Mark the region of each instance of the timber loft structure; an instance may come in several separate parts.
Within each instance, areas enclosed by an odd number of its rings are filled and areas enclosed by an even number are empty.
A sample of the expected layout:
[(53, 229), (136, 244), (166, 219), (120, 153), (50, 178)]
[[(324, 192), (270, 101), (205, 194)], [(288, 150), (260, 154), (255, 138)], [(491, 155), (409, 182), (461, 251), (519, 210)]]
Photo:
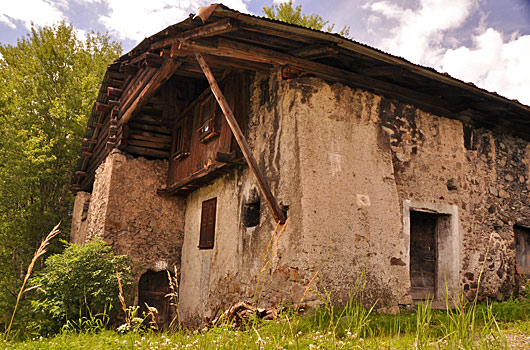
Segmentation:
[[(237, 12), (222, 5), (215, 4), (199, 9), (199, 13), (144, 40), (135, 48), (109, 65), (88, 122), (79, 159), (72, 180), (72, 191), (91, 191), (96, 170), (112, 149), (117, 148), (135, 156), (142, 156), (152, 159), (169, 159), (168, 185), (158, 192), (170, 194), (184, 195), (209, 182), (235, 165), (247, 163), (253, 168), (252, 160), (242, 145), (246, 129), (250, 76), (257, 71), (266, 72), (275, 67), (282, 67), (283, 77), (315, 76), (330, 82), (336, 82), (362, 89), (410, 104), (437, 115), (458, 119), (475, 127), (484, 127), (500, 133), (508, 132), (530, 141), (529, 107), (427, 68), (415, 65), (403, 59), (339, 36)], [(218, 125), (208, 124), (210, 120), (197, 115), (220, 113), (217, 106), (226, 97), (214, 93), (216, 82), (227, 95), (222, 112), (225, 116)], [(236, 126), (227, 120), (232, 111)], [(233, 132), (238, 124), (242, 135)], [(207, 78), (206, 72), (211, 70), (212, 76)], [(200, 151), (193, 154), (193, 148)]]

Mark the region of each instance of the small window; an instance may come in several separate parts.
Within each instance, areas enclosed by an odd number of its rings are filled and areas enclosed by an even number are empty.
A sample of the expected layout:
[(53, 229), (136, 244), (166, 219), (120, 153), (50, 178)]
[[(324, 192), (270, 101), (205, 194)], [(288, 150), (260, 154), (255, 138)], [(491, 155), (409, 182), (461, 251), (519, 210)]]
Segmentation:
[(258, 198), (257, 200), (244, 204), (243, 213), (243, 222), (244, 226), (249, 227), (254, 227), (259, 225), (260, 217), (260, 199)]
[(172, 156), (174, 160), (182, 159), (190, 154), (190, 133), (189, 122), (190, 118), (183, 118), (176, 123), (174, 130), (173, 142), (172, 149), (173, 149)]
[(202, 205), (201, 221), (200, 234), (199, 249), (212, 249), (214, 246), (215, 226), (216, 220), (216, 205), (217, 199), (213, 198), (203, 202)]
[(219, 116), (221, 111), (216, 101), (212, 96), (203, 102), (201, 106), (200, 111), (199, 122), (200, 120), (199, 137), (201, 142), (206, 143), (219, 134)]

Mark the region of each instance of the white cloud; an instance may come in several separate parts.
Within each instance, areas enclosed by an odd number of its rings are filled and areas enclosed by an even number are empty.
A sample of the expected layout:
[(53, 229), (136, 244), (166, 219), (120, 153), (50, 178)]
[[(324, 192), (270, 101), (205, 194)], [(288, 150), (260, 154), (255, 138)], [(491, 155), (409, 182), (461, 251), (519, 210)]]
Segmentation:
[(0, 22), (6, 24), (13, 29), (17, 29), (16, 21), (22, 21), (27, 29), (31, 29), (31, 23), (41, 26), (53, 24), (65, 18), (60, 8), (66, 5), (65, 4), (57, 1), (54, 2), (46, 0), (3, 0), (0, 9)]
[[(120, 0), (105, 0), (105, 2), (109, 9), (109, 13), (102, 15), (99, 20), (113, 34), (121, 39), (131, 39), (136, 41), (140, 41), (144, 38), (152, 35), (168, 26), (184, 20), (191, 13), (196, 13), (199, 7), (211, 4), (206, 0), (158, 0), (142, 1)], [(248, 12), (246, 4), (249, 0), (227, 0), (222, 2), (229, 7), (244, 12)], [(77, 0), (83, 2), (95, 2), (103, 0)]]
[[(459, 37), (449, 37), (450, 30), (458, 35), (457, 29), (464, 24), (478, 7), (477, 0), (419, 0), (419, 6), (414, 9), (400, 7), (389, 1), (378, 1), (365, 5), (370, 12), (367, 23), (371, 32), (377, 34), (382, 32), (378, 29), (384, 20), (393, 21), (394, 25), (380, 40), (379, 46), (388, 52), (405, 58), (415, 63), (431, 66), (438, 70), (447, 72), (454, 77), (465, 81), (469, 81), (487, 90), (496, 92), (504, 96), (517, 99), (521, 102), (530, 105), (530, 66), (527, 61), (530, 56), (530, 35), (519, 36), (516, 32), (507, 41), (500, 31), (487, 27), (487, 16), (482, 14), (480, 21), (475, 30), (471, 47), (462, 46), (458, 47)], [(457, 48), (443, 47), (449, 43)]]
[(494, 29), (490, 28), (474, 37), (474, 46), (470, 48), (463, 46), (456, 49), (450, 49), (446, 51), (440, 63), (440, 68), (453, 76), (466, 81), (472, 81), (477, 85), (491, 91), (495, 91), (504, 96), (517, 99), (524, 104), (530, 105), (530, 65), (528, 65), (528, 57), (530, 57), (530, 35), (514, 36), (505, 41), (501, 33)]
[(396, 21), (398, 25), (392, 31), (392, 35), (382, 39), (381, 44), (382, 48), (392, 53), (406, 58), (415, 63), (426, 64), (432, 64), (440, 53), (444, 31), (458, 27), (464, 23), (475, 4), (475, 0), (420, 0), (418, 8), (414, 10), (398, 6), (389, 1), (378, 1), (369, 4), (364, 7), (374, 13), (368, 19), (373, 24), (380, 21), (382, 17)]

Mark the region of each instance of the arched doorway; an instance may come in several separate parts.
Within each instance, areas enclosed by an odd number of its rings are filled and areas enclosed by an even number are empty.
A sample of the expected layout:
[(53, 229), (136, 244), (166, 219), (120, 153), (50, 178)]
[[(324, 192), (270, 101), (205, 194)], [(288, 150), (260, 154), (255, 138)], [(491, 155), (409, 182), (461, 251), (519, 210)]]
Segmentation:
[(164, 270), (156, 272), (149, 270), (141, 276), (138, 287), (138, 303), (140, 307), (140, 314), (147, 313), (146, 304), (157, 309), (158, 313), (156, 316), (156, 322), (160, 328), (165, 328), (171, 323), (170, 304), (170, 299), (165, 297), (170, 291), (168, 277), (168, 272)]

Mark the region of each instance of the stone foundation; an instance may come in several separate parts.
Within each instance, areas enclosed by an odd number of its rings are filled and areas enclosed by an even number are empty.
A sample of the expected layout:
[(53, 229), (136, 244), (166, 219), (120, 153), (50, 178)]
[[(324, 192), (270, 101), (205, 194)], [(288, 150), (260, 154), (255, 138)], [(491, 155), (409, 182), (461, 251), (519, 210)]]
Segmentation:
[[(134, 158), (115, 150), (106, 159), (97, 170), (92, 194), (78, 193), (74, 210), (71, 238), (72, 242), (81, 243), (93, 237), (99, 237), (111, 244), (116, 254), (128, 254), (134, 263), (135, 272), (138, 280), (143, 273), (149, 270), (156, 271), (180, 269), (181, 250), (183, 241), (185, 201), (177, 197), (160, 196), (155, 191), (164, 184), (167, 171), (167, 160), (148, 160), (144, 158)], [(87, 197), (91, 199), (86, 220), (82, 221), (80, 217), (81, 208)]]

